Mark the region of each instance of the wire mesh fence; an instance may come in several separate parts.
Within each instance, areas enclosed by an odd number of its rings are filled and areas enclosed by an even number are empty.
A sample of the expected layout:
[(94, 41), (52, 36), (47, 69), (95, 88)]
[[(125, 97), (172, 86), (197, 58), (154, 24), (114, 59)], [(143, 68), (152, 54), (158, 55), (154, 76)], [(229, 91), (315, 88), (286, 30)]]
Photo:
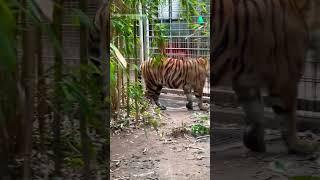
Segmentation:
[[(210, 1), (203, 1), (206, 5), (207, 13), (200, 13), (199, 16), (191, 16), (191, 22), (189, 22), (183, 17), (184, 9), (182, 8), (179, 0), (167, 0), (166, 2), (158, 7), (158, 15), (156, 23), (160, 23), (166, 27), (165, 37), (167, 41), (166, 45), (165, 50), (166, 55), (171, 58), (183, 59), (185, 60), (202, 57), (209, 59), (210, 49), (210, 34), (209, 30), (210, 14), (209, 16), (210, 8)], [(148, 50), (148, 58), (159, 53), (159, 51), (155, 43), (157, 36), (155, 32), (156, 28), (155, 29), (156, 24), (152, 23), (147, 23), (146, 26), (147, 26), (146, 30)], [(210, 79), (207, 79), (204, 89), (204, 96), (209, 96), (210, 92)], [(170, 90), (166, 88), (162, 90), (165, 92), (181, 93), (181, 90)]]

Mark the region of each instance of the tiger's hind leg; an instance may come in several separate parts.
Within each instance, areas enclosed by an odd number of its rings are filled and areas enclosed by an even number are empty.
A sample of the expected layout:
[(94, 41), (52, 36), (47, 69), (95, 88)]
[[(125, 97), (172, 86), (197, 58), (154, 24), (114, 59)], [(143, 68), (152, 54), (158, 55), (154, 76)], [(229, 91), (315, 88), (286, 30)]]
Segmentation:
[(203, 111), (207, 111), (209, 109), (203, 106), (203, 99), (202, 101), (203, 93), (203, 88), (198, 88), (200, 89), (195, 89), (195, 96), (198, 100), (198, 105), (199, 109)]
[(188, 101), (186, 104), (186, 108), (189, 110), (193, 110), (192, 94), (191, 88), (192, 87), (186, 86), (183, 88), (185, 94), (187, 98), (187, 102)]
[[(285, 101), (280, 98), (276, 96), (271, 96), (272, 104), (272, 108), (275, 114), (275, 118), (280, 122), (280, 126), (282, 137), (286, 143), (288, 150), (289, 153), (304, 154), (311, 153), (317, 149), (316, 145), (300, 140), (297, 138), (296, 127), (296, 107), (297, 103), (295, 96), (292, 96), (292, 98), (288, 97), (286, 98), (290, 98), (289, 101)], [(291, 94), (287, 92), (287, 96)]]
[(236, 93), (238, 100), (241, 105), (246, 116), (245, 123), (246, 123), (246, 127), (245, 131), (243, 135), (243, 142), (246, 147), (251, 150), (257, 152), (266, 152), (266, 147), (264, 139), (264, 106), (260, 92), (260, 88), (259, 88), (254, 84), (250, 84), (250, 81), (246, 80), (239, 80), (233, 83), (233, 88)]

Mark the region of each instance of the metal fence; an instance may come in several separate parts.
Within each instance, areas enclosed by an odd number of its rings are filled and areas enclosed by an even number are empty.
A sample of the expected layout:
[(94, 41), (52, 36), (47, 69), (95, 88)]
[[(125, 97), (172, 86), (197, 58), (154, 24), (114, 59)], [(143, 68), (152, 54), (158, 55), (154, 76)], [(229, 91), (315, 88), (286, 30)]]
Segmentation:
[[(186, 59), (190, 58), (205, 57), (209, 58), (210, 46), (210, 32), (204, 34), (203, 29), (196, 31), (190, 28), (187, 22), (180, 17), (181, 13), (183, 11), (179, 4), (180, 0), (167, 0), (165, 4), (159, 7), (158, 22), (167, 25), (168, 29), (167, 35), (168, 43), (165, 51), (169, 57)], [(309, 49), (306, 59), (305, 73), (299, 84), (298, 103), (298, 113), (303, 116), (313, 117), (314, 118), (319, 117), (320, 107), (320, 54), (319, 49)], [(218, 87), (213, 90), (217, 96), (213, 96), (216, 103), (233, 104), (229, 101), (235, 101), (235, 96), (231, 86), (231, 81), (226, 81), (224, 86)], [(158, 53), (157, 48), (153, 46), (152, 42), (155, 38), (153, 30), (154, 23), (147, 26), (147, 41), (149, 56)], [(311, 36), (311, 41), (315, 44), (320, 43), (319, 37), (320, 32), (316, 32), (314, 36)], [(210, 81), (208, 78), (204, 91), (205, 95), (209, 96), (210, 92)], [(209, 23), (210, 15), (209, 14), (201, 14), (201, 15), (209, 28)], [(208, 12), (210, 12), (210, 2), (206, 1)], [(179, 92), (167, 89), (163, 92)], [(194, 22), (197, 22), (197, 17), (192, 17)]]
[[(74, 23), (73, 16), (73, 9), (79, 8), (79, 0), (65, 0), (64, 5), (63, 3), (64, 9), (64, 18), (62, 26), (63, 36), (63, 47), (64, 63), (68, 65), (80, 64), (80, 31), (78, 26)], [(54, 62), (54, 49), (52, 45), (52, 41), (49, 37), (47, 33), (42, 33), (42, 45), (43, 43), (42, 55), (46, 68), (50, 68)], [(99, 0), (91, 0), (88, 4), (88, 13), (90, 18), (93, 18), (98, 8)]]
[[(307, 52), (304, 74), (299, 83), (298, 88), (298, 100), (297, 111), (298, 116), (303, 118), (320, 119), (320, 26), (318, 31), (314, 30), (310, 30), (310, 47)], [(231, 80), (227, 78), (228, 80), (222, 83), (222, 85), (218, 87), (215, 87), (212, 91), (214, 98), (214, 103), (219, 106), (224, 107), (237, 107), (238, 105), (236, 101), (236, 98), (231, 86)], [(267, 103), (268, 101), (267, 94), (263, 93), (264, 98)], [(265, 111), (272, 111), (268, 106)]]
[[(298, 86), (298, 115), (305, 117), (316, 119), (320, 118), (320, 57), (320, 48), (316, 44), (316, 48), (309, 48), (308, 52), (307, 52), (305, 68), (303, 77), (302, 77)], [(224, 106), (230, 106), (234, 107), (238, 106), (234, 93), (231, 86), (231, 82), (228, 78), (228, 80), (222, 83), (222, 85), (213, 89), (212, 92), (214, 96), (214, 100), (215, 104)], [(311, 43), (320, 43), (320, 38), (317, 38), (317, 36), (311, 36)], [(263, 96), (265, 96), (265, 100), (267, 103), (268, 98), (266, 93), (263, 93)], [(319, 34), (320, 31), (316, 33)]]
[[(167, 0), (166, 2), (158, 7), (158, 18), (156, 22), (161, 24), (166, 25), (167, 29), (165, 36), (167, 43), (165, 51), (168, 57), (187, 60), (191, 58), (205, 57), (209, 59), (210, 49), (210, 31), (209, 27), (210, 19), (210, 0), (202, 1), (206, 3), (207, 13), (205, 14), (201, 14), (198, 16), (191, 16), (192, 22), (187, 22), (183, 17), (182, 19), (182, 14), (184, 11), (180, 4), (180, 0)], [(146, 26), (146, 35), (147, 33), (146, 41), (146, 45), (148, 48), (148, 57), (159, 53), (153, 42), (157, 38), (155, 34), (155, 24), (149, 24), (147, 21)], [(208, 78), (204, 90), (204, 96), (210, 96), (210, 81)], [(198, 23), (199, 17), (203, 22), (200, 27), (201, 28), (195, 29), (189, 25)], [(179, 94), (183, 92), (179, 90), (170, 90), (166, 88), (162, 91), (166, 92), (178, 93)]]

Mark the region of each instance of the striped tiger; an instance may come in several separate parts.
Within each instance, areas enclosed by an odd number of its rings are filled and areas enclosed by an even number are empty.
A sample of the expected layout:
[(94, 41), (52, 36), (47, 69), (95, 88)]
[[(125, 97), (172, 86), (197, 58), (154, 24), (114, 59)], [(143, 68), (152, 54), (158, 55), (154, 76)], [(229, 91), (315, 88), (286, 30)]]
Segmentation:
[(104, 1), (103, 1), (96, 12), (92, 22), (92, 27), (90, 28), (89, 35), (89, 51), (90, 61), (98, 67), (101, 67), (101, 64), (100, 59), (102, 55), (102, 51), (101, 32), (103, 25), (104, 27), (105, 22), (103, 22), (106, 16), (108, 16), (109, 11), (108, 2)]
[(308, 0), (214, 0), (211, 8), (212, 14), (211, 25), (211, 59), (213, 59), (213, 65), (211, 77), (213, 86), (219, 85), (226, 77), (231, 76), (233, 88), (246, 115), (246, 120), (247, 128), (244, 133), (243, 142), (246, 147), (253, 151), (264, 152), (266, 148), (264, 140), (264, 104), (262, 100), (261, 93), (262, 88), (267, 90), (276, 119), (280, 121), (282, 135), (287, 144), (288, 152), (299, 153), (308, 153), (313, 152), (317, 147), (313, 144), (302, 141), (297, 138), (296, 127), (296, 114), (298, 83), (303, 73), (305, 64), (305, 57), (308, 44), (308, 33), (305, 21), (303, 18), (303, 10), (308, 3)]
[[(98, 8), (92, 21), (92, 25), (89, 30), (88, 47), (89, 62), (95, 66), (100, 72), (95, 73), (97, 72), (92, 73), (92, 80), (98, 85), (102, 87), (100, 92), (99, 93), (103, 102), (104, 97), (109, 95), (105, 85), (108, 80), (106, 76), (103, 77), (104, 72), (106, 72), (102, 70), (107, 68), (109, 67), (102, 67), (107, 65), (101, 62), (102, 57), (106, 56), (106, 59), (109, 60), (110, 58), (110, 53), (107, 52), (104, 48), (108, 49), (105, 46), (105, 41), (110, 41), (110, 37), (108, 36), (107, 35), (109, 31), (110, 19), (108, 16), (110, 15), (109, 8), (109, 1), (103, 0), (100, 4)], [(105, 40), (101, 40), (103, 39), (104, 31), (106, 31), (105, 38)]]
[(162, 58), (159, 64), (152, 59), (143, 62), (140, 66), (140, 73), (141, 73), (145, 83), (146, 89), (145, 95), (149, 100), (153, 100), (158, 107), (162, 110), (166, 110), (166, 107), (160, 104), (159, 99), (160, 93), (163, 87), (175, 89), (183, 89), (186, 95), (188, 103), (186, 105), (187, 109), (191, 110), (193, 109), (192, 100), (192, 90), (194, 90), (195, 95), (198, 100), (198, 105), (201, 110), (208, 110), (203, 105), (202, 100), (203, 90), (205, 83), (206, 78), (209, 72), (209, 61), (204, 58), (185, 60), (169, 58)]

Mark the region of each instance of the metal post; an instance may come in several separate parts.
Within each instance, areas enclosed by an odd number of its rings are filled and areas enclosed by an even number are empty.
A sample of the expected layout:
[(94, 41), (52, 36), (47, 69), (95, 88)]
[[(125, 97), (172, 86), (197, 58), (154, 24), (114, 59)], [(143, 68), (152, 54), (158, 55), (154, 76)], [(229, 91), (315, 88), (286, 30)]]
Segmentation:
[[(150, 44), (149, 40), (150, 42), (149, 35), (149, 21), (148, 17), (144, 17), (146, 18), (143, 18), (144, 26), (143, 25), (144, 29), (143, 28), (144, 32), (144, 42), (143, 40), (144, 46), (144, 60), (148, 60), (150, 55)], [(146, 11), (145, 7), (142, 7), (142, 13), (146, 15), (147, 13), (147, 9)]]
[(170, 47), (169, 54), (170, 58), (172, 56), (170, 55), (172, 52), (172, 0), (170, 0), (168, 1), (169, 11), (169, 38), (170, 36), (169, 41), (169, 49)]
[(139, 23), (139, 35), (141, 48), (140, 49), (140, 62), (139, 64), (143, 63), (141, 62), (144, 61), (144, 38), (143, 27), (142, 6), (140, 1), (139, 3), (139, 16), (140, 14)]

